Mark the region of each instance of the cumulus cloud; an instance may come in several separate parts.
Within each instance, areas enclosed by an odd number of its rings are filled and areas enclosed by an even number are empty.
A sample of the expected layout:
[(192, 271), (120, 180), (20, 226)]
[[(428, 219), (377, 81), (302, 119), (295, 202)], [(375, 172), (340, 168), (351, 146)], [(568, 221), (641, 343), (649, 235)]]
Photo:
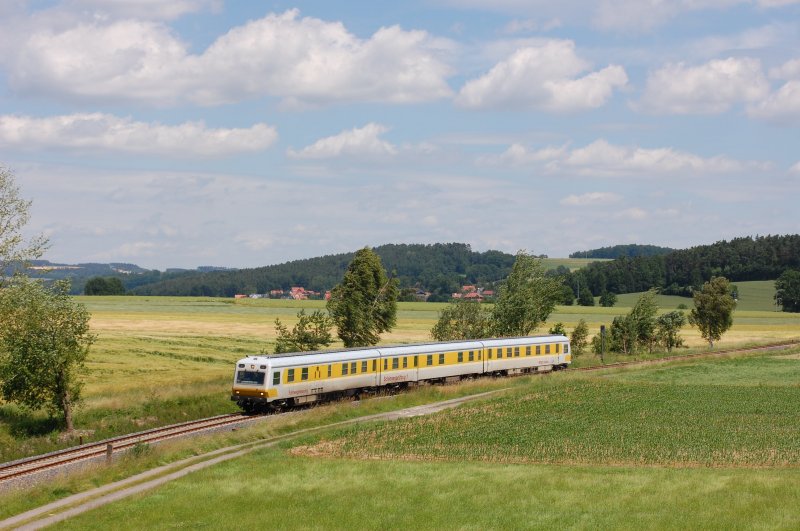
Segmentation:
[(103, 99), (133, 100), (155, 105), (170, 105), (185, 99), (202, 105), (215, 105), (266, 96), (280, 97), (287, 105), (312, 105), (343, 101), (375, 101), (397, 103), (426, 101), (451, 96), (451, 91), (445, 79), (452, 71), (445, 61), (453, 46), (450, 41), (433, 37), (424, 31), (406, 31), (397, 26), (381, 28), (368, 39), (361, 39), (349, 32), (341, 23), (300, 16), (296, 9), (280, 14), (273, 14), (232, 29), (219, 38), (200, 54), (191, 54), (186, 43), (177, 38), (168, 26), (152, 20), (90, 20), (64, 27), (56, 25), (29, 28), (8, 41), (0, 60), (5, 65), (9, 84), (16, 91), (90, 100)]
[(541, 168), (543, 172), (588, 176), (646, 176), (721, 174), (753, 170), (766, 170), (771, 168), (770, 164), (752, 161), (741, 161), (722, 156), (705, 158), (697, 155), (669, 148), (644, 148), (636, 146), (621, 146), (612, 144), (602, 138), (585, 146), (573, 149), (561, 148), (545, 148), (541, 150), (530, 150), (520, 145), (514, 145), (502, 155), (494, 158), (484, 158), (485, 162), (515, 166), (528, 166)]
[(782, 86), (774, 93), (762, 101), (748, 108), (748, 114), (753, 117), (759, 118), (786, 124), (800, 124), (800, 80), (793, 80), (786, 83)]
[(622, 199), (620, 195), (609, 192), (591, 192), (586, 194), (576, 195), (572, 194), (560, 200), (560, 205), (571, 206), (607, 205), (618, 202)]
[(667, 65), (649, 75), (642, 99), (633, 107), (649, 112), (661, 114), (714, 114), (724, 112), (739, 102), (754, 102), (763, 98), (769, 93), (770, 87), (761, 67), (760, 60), (749, 58), (730, 58), (722, 60), (713, 60), (703, 65), (691, 67), (681, 63)]
[(275, 129), (267, 124), (260, 123), (245, 129), (208, 128), (203, 122), (187, 122), (177, 125), (140, 122), (103, 113), (88, 113), (39, 118), (13, 115), (0, 116), (0, 145), (16, 149), (38, 149), (57, 148), (83, 150), (120, 152), (180, 157), (189, 156), (212, 157), (265, 150), (278, 138)]
[(332, 158), (344, 156), (391, 156), (396, 154), (398, 150), (395, 146), (379, 137), (389, 129), (381, 124), (370, 123), (362, 127), (343, 131), (339, 134), (319, 139), (314, 143), (297, 151), (289, 149), (286, 154), (292, 158), (305, 159), (317, 159)]
[(589, 70), (590, 64), (576, 55), (574, 41), (550, 40), (537, 45), (526, 46), (517, 50), (506, 59), (498, 63), (485, 75), (469, 81), (462, 87), (456, 100), (457, 104), (469, 108), (492, 108), (525, 109), (552, 111), (576, 111), (600, 107), (610, 99), (614, 90), (626, 86), (628, 79), (622, 66), (611, 65), (603, 69), (578, 77)]
[(647, 211), (641, 208), (637, 207), (633, 207), (621, 211), (616, 213), (612, 216), (616, 219), (625, 219), (637, 221), (642, 220), (648, 217)]
[(162, 0), (115, 0), (111, 2), (104, 0), (66, 0), (62, 6), (70, 10), (88, 10), (99, 14), (114, 17), (125, 18), (161, 19), (168, 20), (175, 19), (188, 14), (208, 10), (216, 11), (222, 7), (223, 0), (171, 0), (166, 2)]

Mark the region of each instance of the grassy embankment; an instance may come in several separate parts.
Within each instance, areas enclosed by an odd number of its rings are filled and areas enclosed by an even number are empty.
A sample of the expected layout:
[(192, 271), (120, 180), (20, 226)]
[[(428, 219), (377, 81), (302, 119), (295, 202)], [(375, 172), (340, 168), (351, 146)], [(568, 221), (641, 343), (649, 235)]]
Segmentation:
[(255, 453), (192, 475), (148, 494), (108, 506), (69, 521), (63, 528), (163, 528), (175, 525), (236, 528), (274, 523), (285, 529), (332, 528), (611, 528), (702, 529), (794, 528), (800, 519), (800, 418), (800, 355), (795, 351), (673, 363), (661, 366), (594, 373), (559, 373), (546, 378), (523, 378), (507, 393), (432, 416), (342, 428)]
[[(88, 359), (84, 405), (76, 413), (76, 425), (87, 441), (171, 423), (235, 410), (228, 397), (233, 362), (238, 358), (264, 350), (271, 351), (274, 344), (274, 320), (277, 316), (291, 327), (299, 308), (324, 308), (323, 301), (294, 301), (151, 297), (80, 297), (92, 314), (92, 327), (99, 337)], [(756, 310), (771, 298), (772, 283), (740, 283), (741, 302), (732, 328), (719, 347), (794, 337), (800, 334), (800, 315)], [(0, 461), (48, 451), (74, 443), (59, 440), (53, 424), (42, 414), (31, 415), (11, 405), (0, 405)], [(383, 338), (383, 343), (406, 343), (426, 340), (443, 304), (400, 303), (397, 327)], [(582, 318), (586, 319), (592, 333), (597, 333), (601, 324), (609, 325), (614, 316), (627, 312), (636, 298), (626, 294), (615, 308), (558, 307), (542, 331), (556, 322), (563, 322), (569, 331)], [(683, 334), (692, 350), (706, 348), (695, 329), (685, 328)], [(663, 297), (658, 300), (664, 310), (674, 309), (680, 302), (691, 304), (689, 299)], [(595, 357), (586, 355), (576, 365), (600, 363)], [(615, 356), (607, 356), (606, 361), (614, 361)]]

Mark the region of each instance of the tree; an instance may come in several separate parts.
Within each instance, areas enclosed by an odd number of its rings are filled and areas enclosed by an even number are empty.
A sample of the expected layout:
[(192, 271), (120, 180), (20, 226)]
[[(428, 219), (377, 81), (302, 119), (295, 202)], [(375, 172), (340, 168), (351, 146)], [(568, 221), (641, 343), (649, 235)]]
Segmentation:
[(541, 260), (527, 254), (522, 250), (517, 253), (511, 272), (500, 288), (498, 297), (492, 312), (492, 317), (495, 334), (499, 336), (525, 336), (538, 328), (547, 318), (554, 309), (556, 304), (562, 297), (561, 282), (557, 277), (547, 277)]
[(785, 270), (778, 278), (775, 282), (776, 291), (775, 296), (776, 303), (782, 306), (782, 311), (787, 312), (800, 312), (800, 271), (794, 270)]
[(656, 321), (656, 337), (659, 344), (666, 348), (668, 352), (683, 345), (683, 340), (679, 334), (681, 328), (686, 324), (687, 320), (683, 312), (677, 311), (672, 311), (658, 317)]
[(562, 293), (560, 303), (564, 305), (571, 306), (573, 305), (575, 299), (575, 295), (572, 289), (568, 284), (564, 283), (561, 287)]
[(656, 301), (657, 290), (652, 288), (641, 295), (632, 309), (627, 318), (632, 320), (632, 325), (635, 331), (635, 342), (637, 346), (646, 346), (651, 353), (656, 340), (655, 328), (656, 330), (656, 316), (658, 312), (658, 307)]
[(611, 292), (605, 291), (600, 294), (599, 302), (600, 306), (605, 307), (612, 307), (616, 304), (617, 300), (617, 295)]
[(331, 297), (327, 304), (327, 308), (337, 327), (339, 336), (346, 347), (368, 346), (377, 344), (380, 338), (379, 334), (391, 330), (396, 320), (398, 290), (396, 278), (388, 279), (379, 257), (370, 248), (366, 247), (357, 252), (346, 270), (342, 282), (331, 290)]
[(578, 305), (583, 306), (595, 306), (594, 298), (592, 292), (587, 288), (589, 287), (584, 287), (580, 292), (578, 299)]
[(635, 349), (637, 333), (635, 323), (629, 316), (618, 316), (614, 318), (609, 329), (609, 350), (626, 354), (633, 353)]
[(562, 322), (558, 322), (553, 325), (554, 326), (550, 328), (548, 333), (552, 335), (561, 335), (566, 336), (566, 330)]
[(11, 276), (9, 269), (18, 269), (32, 259), (39, 258), (47, 247), (47, 239), (42, 236), (35, 237), (26, 242), (22, 234), (23, 229), (29, 220), (29, 209), (32, 202), (22, 199), (19, 195), (19, 189), (15, 183), (13, 171), (0, 165), (0, 286), (5, 276)]
[(114, 277), (93, 277), (87, 281), (84, 290), (84, 294), (89, 296), (110, 295), (125, 295), (125, 289), (120, 278)]
[(276, 317), (275, 324), (277, 335), (275, 353), (298, 352), (305, 352), (318, 350), (331, 344), (333, 340), (331, 332), (334, 322), (327, 314), (320, 310), (316, 310), (308, 316), (303, 308), (297, 313), (298, 322), (291, 331)]
[(48, 288), (41, 282), (17, 275), (8, 286), (0, 291), (0, 383), (0, 390), (4, 399), (33, 409), (44, 408), (52, 415), (60, 413), (67, 432), (73, 431), (72, 411), (75, 403), (79, 401), (82, 384), (78, 378), (91, 345), (95, 339), (89, 328), (90, 316), (84, 306), (74, 301), (69, 295), (70, 281), (58, 281)]
[(589, 332), (587, 323), (584, 319), (580, 319), (574, 330), (572, 332), (570, 336), (571, 349), (575, 356), (583, 354), (585, 349), (588, 344), (588, 334)]
[(491, 336), (492, 325), (491, 320), (491, 313), (482, 303), (461, 299), (455, 299), (446, 307), (440, 311), (439, 319), (431, 330), (431, 337), (437, 341), (446, 341), (476, 339), (485, 338)]
[(710, 348), (713, 348), (714, 342), (720, 340), (722, 335), (733, 325), (732, 314), (736, 304), (730, 293), (730, 282), (724, 277), (712, 277), (710, 281), (704, 283), (701, 290), (694, 292), (693, 297), (695, 308), (690, 311), (689, 322), (692, 326), (697, 326), (701, 332), (701, 336), (709, 342)]

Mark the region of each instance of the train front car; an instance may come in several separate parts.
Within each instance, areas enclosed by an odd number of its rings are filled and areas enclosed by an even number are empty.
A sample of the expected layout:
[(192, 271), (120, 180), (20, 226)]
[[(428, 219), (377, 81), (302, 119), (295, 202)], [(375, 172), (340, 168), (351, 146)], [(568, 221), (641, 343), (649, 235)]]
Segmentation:
[(265, 357), (254, 356), (242, 359), (237, 362), (231, 394), (231, 400), (236, 402), (239, 407), (246, 412), (250, 413), (268, 410), (268, 403), (270, 395), (269, 385), (270, 381), (268, 377), (270, 366), (269, 359)]

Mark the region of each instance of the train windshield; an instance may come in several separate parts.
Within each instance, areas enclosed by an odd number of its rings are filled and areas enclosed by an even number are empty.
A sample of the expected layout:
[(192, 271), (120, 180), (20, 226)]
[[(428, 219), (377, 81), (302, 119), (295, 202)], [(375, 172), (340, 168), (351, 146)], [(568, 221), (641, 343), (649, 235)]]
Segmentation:
[(237, 384), (250, 384), (263, 385), (265, 380), (265, 373), (261, 372), (241, 370), (237, 372), (236, 381)]

